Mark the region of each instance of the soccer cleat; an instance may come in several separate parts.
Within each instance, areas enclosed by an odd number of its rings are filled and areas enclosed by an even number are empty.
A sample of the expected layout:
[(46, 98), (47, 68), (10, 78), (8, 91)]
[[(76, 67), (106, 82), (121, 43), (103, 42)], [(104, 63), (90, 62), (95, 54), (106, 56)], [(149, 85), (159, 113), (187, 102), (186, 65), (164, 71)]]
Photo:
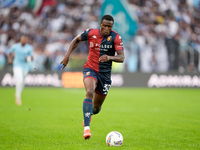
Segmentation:
[[(85, 126), (84, 121), (83, 119), (83, 128)], [(92, 115), (91, 115), (90, 119), (90, 123), (91, 123)]]
[(84, 129), (84, 133), (83, 136), (85, 139), (86, 140), (91, 138), (91, 136), (90, 129), (86, 129), (85, 131)]

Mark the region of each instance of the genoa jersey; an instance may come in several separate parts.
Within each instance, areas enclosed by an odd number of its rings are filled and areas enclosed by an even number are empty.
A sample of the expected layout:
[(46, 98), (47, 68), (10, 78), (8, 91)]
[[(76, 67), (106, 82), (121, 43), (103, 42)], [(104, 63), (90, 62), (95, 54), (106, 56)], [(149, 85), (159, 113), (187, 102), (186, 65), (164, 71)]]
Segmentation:
[(84, 68), (90, 68), (92, 69), (104, 77), (110, 78), (111, 74), (112, 61), (110, 60), (106, 62), (100, 62), (99, 59), (101, 56), (105, 54), (110, 56), (114, 56), (116, 51), (122, 51), (123, 49), (123, 44), (121, 38), (121, 36), (116, 32), (112, 30), (108, 36), (106, 37), (105, 37), (100, 34), (100, 29), (88, 29), (82, 33), (81, 36), (81, 40), (83, 41), (87, 40), (88, 41), (89, 51), (88, 59), (86, 63), (84, 64)]

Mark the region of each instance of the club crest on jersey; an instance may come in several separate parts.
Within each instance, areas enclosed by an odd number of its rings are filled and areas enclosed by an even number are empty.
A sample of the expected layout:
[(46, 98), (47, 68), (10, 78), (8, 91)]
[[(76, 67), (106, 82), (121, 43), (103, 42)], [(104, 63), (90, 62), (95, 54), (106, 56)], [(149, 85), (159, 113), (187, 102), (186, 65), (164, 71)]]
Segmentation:
[(87, 73), (86, 71), (86, 76), (90, 75), (90, 71), (88, 71)]
[(112, 40), (112, 36), (109, 36), (107, 39), (107, 41), (111, 41)]

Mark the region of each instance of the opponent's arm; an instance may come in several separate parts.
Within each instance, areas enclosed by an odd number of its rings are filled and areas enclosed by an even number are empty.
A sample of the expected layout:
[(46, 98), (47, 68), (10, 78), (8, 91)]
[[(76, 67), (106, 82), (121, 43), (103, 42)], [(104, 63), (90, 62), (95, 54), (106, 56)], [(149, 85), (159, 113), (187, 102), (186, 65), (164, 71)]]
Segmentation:
[(70, 44), (69, 48), (63, 59), (60, 64), (63, 64), (63, 67), (60, 69), (62, 70), (66, 67), (69, 61), (70, 54), (71, 54), (73, 50), (77, 47), (80, 41), (82, 41), (81, 38), (81, 36), (79, 35), (75, 37)]
[(8, 63), (13, 64), (14, 57), (15, 55), (14, 56), (15, 48), (16, 45), (15, 44), (13, 45), (12, 46), (9, 50), (8, 59)]
[(123, 63), (124, 61), (124, 51), (123, 50), (121, 51), (117, 51), (117, 55), (114, 56), (102, 55), (99, 59), (100, 62), (105, 62), (111, 60), (115, 62)]
[(11, 64), (13, 64), (14, 54), (13, 53), (9, 53), (8, 56), (8, 62)]

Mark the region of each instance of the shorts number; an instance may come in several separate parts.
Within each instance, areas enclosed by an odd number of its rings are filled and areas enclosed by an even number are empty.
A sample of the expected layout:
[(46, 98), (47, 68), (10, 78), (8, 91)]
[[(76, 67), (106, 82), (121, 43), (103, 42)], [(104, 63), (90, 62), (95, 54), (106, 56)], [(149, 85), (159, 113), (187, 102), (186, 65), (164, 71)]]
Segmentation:
[(110, 84), (104, 84), (104, 90), (103, 88), (104, 95), (107, 95), (108, 91), (111, 86)]

